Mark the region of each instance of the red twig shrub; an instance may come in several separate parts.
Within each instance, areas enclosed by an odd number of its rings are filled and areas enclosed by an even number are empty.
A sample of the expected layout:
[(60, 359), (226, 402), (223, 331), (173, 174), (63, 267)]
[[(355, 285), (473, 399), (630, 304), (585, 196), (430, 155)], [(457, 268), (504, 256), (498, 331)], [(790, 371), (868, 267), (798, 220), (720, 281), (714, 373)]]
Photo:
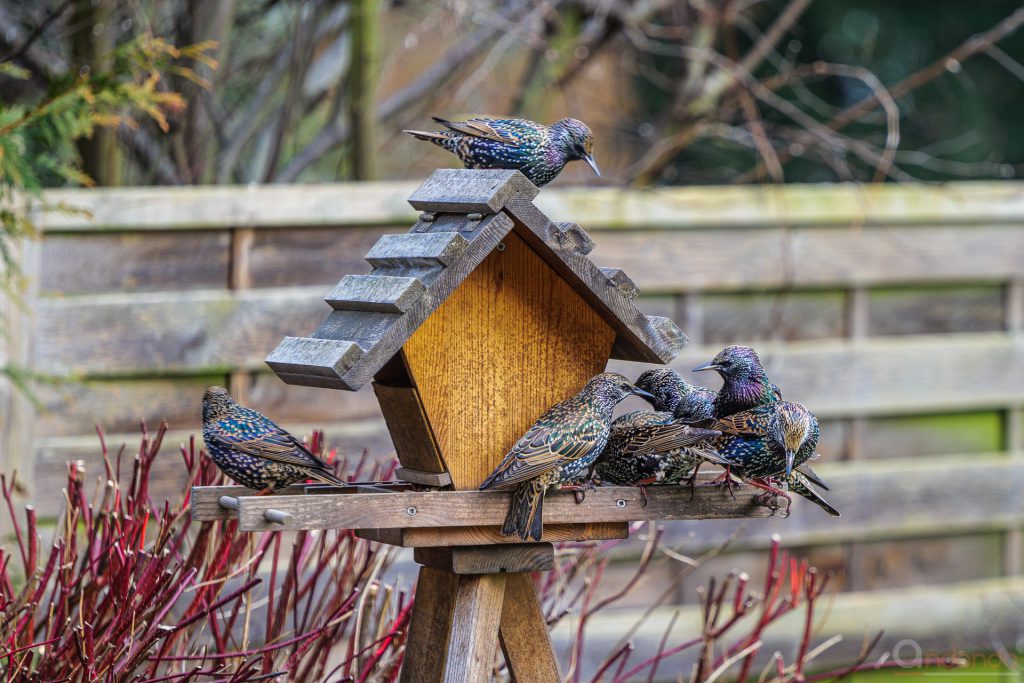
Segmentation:
[[(53, 530), (41, 529), (30, 506), (20, 518), (13, 502), (14, 481), (0, 475), (3, 497), (15, 528), (11, 550), (0, 548), (0, 668), (7, 681), (189, 681), (324, 680), (374, 681), (396, 679), (411, 609), (410, 596), (381, 580), (392, 556), (389, 550), (356, 538), (351, 531), (239, 534), (234, 521), (193, 525), (188, 510), (188, 489), (176, 504), (156, 504), (149, 495), (150, 469), (160, 450), (165, 426), (152, 438), (143, 427), (142, 443), (124, 480), (120, 475), (124, 448), (113, 457), (102, 445), (107, 482), (90, 501), (81, 465), (69, 466), (65, 509)], [(218, 484), (220, 477), (209, 459), (199, 457), (194, 441), (179, 450), (191, 484)], [(342, 465), (354, 478), (376, 476), (361, 462)], [(312, 449), (322, 450), (322, 436), (314, 435)]]

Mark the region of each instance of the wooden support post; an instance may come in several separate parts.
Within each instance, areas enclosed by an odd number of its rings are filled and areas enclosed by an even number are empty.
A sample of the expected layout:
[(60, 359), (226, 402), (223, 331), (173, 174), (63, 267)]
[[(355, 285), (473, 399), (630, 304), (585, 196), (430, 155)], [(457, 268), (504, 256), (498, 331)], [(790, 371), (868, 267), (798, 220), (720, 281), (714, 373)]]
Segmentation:
[[(1007, 284), (1004, 299), (1004, 327), (1009, 334), (1019, 336), (1024, 334), (1024, 280), (1014, 280)], [(1024, 405), (1014, 405), (1007, 408), (1004, 417), (1004, 446), (1010, 457), (1024, 461)], [(1009, 530), (1005, 533), (1003, 547), (1003, 571), (1006, 576), (1020, 575), (1024, 569), (1024, 530), (1018, 527)]]
[(451, 572), (425, 566), (420, 569), (409, 635), (404, 655), (400, 679), (401, 683), (430, 683), (443, 680), (442, 676), (451, 628), (459, 577)]
[[(236, 228), (231, 231), (231, 254), (228, 285), (231, 290), (242, 290), (249, 289), (252, 285), (252, 281), (250, 265), (250, 254), (255, 235), (254, 228)], [(228, 381), (228, 387), (234, 399), (243, 404), (248, 403), (251, 382), (251, 378), (248, 372), (236, 370), (230, 373)]]
[(455, 601), (451, 631), (449, 635), (444, 677), (445, 683), (484, 683), (490, 680), (498, 643), (498, 630), (505, 590), (506, 574), (501, 574), (461, 575)]
[(555, 682), (561, 680), (555, 655), (535, 587), (528, 574), (517, 573), (508, 575), (506, 581), (505, 598), (502, 609), (499, 633), (501, 648), (514, 683), (528, 683)]

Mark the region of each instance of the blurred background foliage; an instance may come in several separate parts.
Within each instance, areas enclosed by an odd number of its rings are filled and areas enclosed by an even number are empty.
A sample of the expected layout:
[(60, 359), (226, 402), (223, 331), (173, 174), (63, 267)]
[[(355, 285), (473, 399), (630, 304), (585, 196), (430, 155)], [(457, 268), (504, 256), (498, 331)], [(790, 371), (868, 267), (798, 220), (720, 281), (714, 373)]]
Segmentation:
[[(514, 114), (549, 122), (568, 114), (584, 119), (595, 129), (604, 176), (599, 182), (572, 168), (571, 181), (638, 185), (773, 181), (882, 180), (1015, 177), (1024, 170), (1024, 136), (1017, 135), (1024, 98), (1024, 36), (1015, 32), (1024, 17), (1018, 2), (998, 0), (967, 5), (953, 0), (827, 2), (768, 0), (545, 0), (480, 0), (305, 2), (282, 0), (56, 0), (34, 3), (0, 1), (0, 61), (8, 64), (0, 78), (3, 108), (31, 107), (83, 72), (109, 69), (112, 57), (144, 36), (153, 44), (210, 48), (163, 70), (157, 93), (181, 93), (190, 107), (169, 106), (165, 131), (161, 117), (109, 126), (78, 146), (84, 172), (102, 185), (317, 181), (418, 176), (451, 158), (400, 134), (401, 127), (426, 125), (429, 115)], [(62, 172), (45, 177), (47, 185), (83, 182), (81, 176)]]

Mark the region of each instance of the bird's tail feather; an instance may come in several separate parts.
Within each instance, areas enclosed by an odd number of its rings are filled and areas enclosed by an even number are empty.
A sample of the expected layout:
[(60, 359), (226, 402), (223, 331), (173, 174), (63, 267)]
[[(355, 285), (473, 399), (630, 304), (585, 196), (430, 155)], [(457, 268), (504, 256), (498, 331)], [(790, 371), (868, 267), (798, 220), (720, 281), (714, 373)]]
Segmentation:
[(504, 523), (501, 530), (502, 535), (510, 536), (515, 535), (521, 539), (539, 541), (542, 535), (542, 517), (544, 493), (545, 487), (534, 481), (527, 481), (517, 487), (512, 494), (512, 501)]
[(835, 508), (816, 491), (809, 484), (806, 478), (799, 473), (795, 473), (796, 475), (790, 482), (790, 490), (819, 506), (831, 516), (837, 517), (841, 516), (840, 512)]
[(403, 132), (409, 134), (417, 139), (431, 142), (443, 146), (444, 142), (448, 140), (450, 136), (444, 133), (428, 131), (408, 130), (403, 130)]
[(339, 487), (343, 487), (348, 485), (327, 469), (312, 469), (308, 471), (309, 477), (321, 483)]

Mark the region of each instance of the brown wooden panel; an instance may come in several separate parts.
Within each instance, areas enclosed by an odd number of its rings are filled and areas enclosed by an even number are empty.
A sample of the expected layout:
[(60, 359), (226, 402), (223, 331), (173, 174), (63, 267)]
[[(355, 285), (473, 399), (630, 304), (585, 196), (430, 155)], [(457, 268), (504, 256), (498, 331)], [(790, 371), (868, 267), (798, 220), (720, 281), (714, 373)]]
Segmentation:
[(140, 420), (144, 420), (154, 428), (162, 421), (167, 421), (171, 429), (182, 431), (197, 430), (201, 427), (201, 407), (203, 391), (212, 384), (224, 384), (225, 376), (207, 376), (185, 378), (136, 380), (126, 379), (107, 381), (96, 380), (83, 382), (68, 381), (58, 384), (43, 384), (33, 390), (41, 405), (35, 421), (35, 435), (41, 437), (56, 437), (86, 435), (91, 434), (97, 424), (108, 433), (130, 433), (138, 429)]
[(403, 349), (456, 490), (475, 489), (497, 465), (507, 450), (549, 406), (576, 393), (591, 376), (600, 372), (608, 359), (615, 334), (605, 321), (534, 253), (520, 238), (511, 233), (504, 238), (505, 249), (493, 251), (413, 335)]
[[(517, 536), (504, 536), (500, 534), (500, 526), (485, 527), (469, 526), (463, 527), (403, 528), (385, 529), (365, 529), (357, 531), (358, 537), (402, 547), (436, 547), (460, 545), (494, 545), (520, 542)], [(628, 537), (628, 524), (624, 522), (608, 522), (604, 523), (548, 524), (544, 526), (541, 541), (546, 543), (617, 539), (624, 539)]]
[(460, 576), (452, 618), (452, 623), (445, 666), (444, 681), (483, 682), (489, 680), (494, 664), (498, 643), (498, 630), (504, 596), (506, 577), (503, 573), (478, 575)]
[(409, 635), (404, 656), (400, 679), (401, 683), (439, 683), (442, 679), (458, 585), (458, 577), (453, 573), (423, 566), (419, 571), (416, 593), (416, 601), (411, 620)]
[(547, 571), (553, 568), (554, 564), (553, 546), (549, 543), (521, 543), (492, 546), (431, 547), (419, 547), (414, 549), (414, 558), (417, 563), (445, 570), (461, 575)]
[(505, 598), (503, 602), (499, 634), (501, 647), (512, 678), (518, 683), (526, 683), (561, 680), (556, 659), (534, 585), (528, 574), (513, 574), (506, 578)]
[[(374, 382), (373, 387), (399, 459), (406, 468), (427, 473), (446, 473), (436, 440), (424, 410), (423, 404), (415, 387), (391, 386)], [(446, 478), (451, 483), (450, 475)]]
[(705, 294), (701, 301), (703, 320), (703, 344), (719, 344), (749, 343), (765, 340), (791, 340), (844, 337), (844, 295), (840, 292), (775, 292), (767, 293), (724, 295)]
[(42, 293), (72, 295), (116, 291), (149, 291), (165, 289), (183, 290), (226, 287), (228, 283), (229, 232), (195, 231), (186, 237), (173, 233), (119, 233), (88, 235), (51, 235), (42, 240), (43, 256), (40, 285)]
[(871, 590), (928, 585), (940, 585), (962, 581), (999, 577), (1002, 572), (1002, 539), (998, 533), (971, 535), (956, 535), (939, 538), (900, 540), (857, 544), (852, 550), (850, 561), (851, 578), (857, 590)]
[(948, 287), (873, 290), (869, 294), (869, 330), (872, 335), (895, 335), (998, 331), (1004, 329), (1004, 293), (1002, 287), (987, 287), (960, 288)]
[[(367, 529), (454, 526), (493, 526), (502, 524), (507, 512), (511, 493), (496, 491), (428, 491), (410, 492), (367, 493), (354, 496), (325, 494), (313, 496), (281, 495), (240, 498), (239, 522), (241, 530), (271, 530), (264, 518), (264, 511), (271, 508), (289, 512), (294, 519), (273, 529), (315, 529), (338, 528)], [(754, 502), (758, 490), (748, 486), (739, 488), (732, 497), (720, 487), (698, 487), (691, 500), (691, 492), (684, 486), (649, 487), (646, 503), (641, 491), (635, 487), (602, 487), (588, 493), (585, 501), (577, 504), (572, 491), (549, 491), (544, 510), (544, 522), (549, 523), (583, 523), (698, 518), (766, 517), (772, 514), (771, 510)]]
[(253, 287), (265, 287), (311, 285), (327, 285), (324, 295), (347, 274), (359, 274), (369, 272), (370, 268), (364, 257), (381, 236), (394, 231), (382, 228), (324, 228), (311, 229), (269, 229), (256, 232), (250, 252), (250, 270)]

